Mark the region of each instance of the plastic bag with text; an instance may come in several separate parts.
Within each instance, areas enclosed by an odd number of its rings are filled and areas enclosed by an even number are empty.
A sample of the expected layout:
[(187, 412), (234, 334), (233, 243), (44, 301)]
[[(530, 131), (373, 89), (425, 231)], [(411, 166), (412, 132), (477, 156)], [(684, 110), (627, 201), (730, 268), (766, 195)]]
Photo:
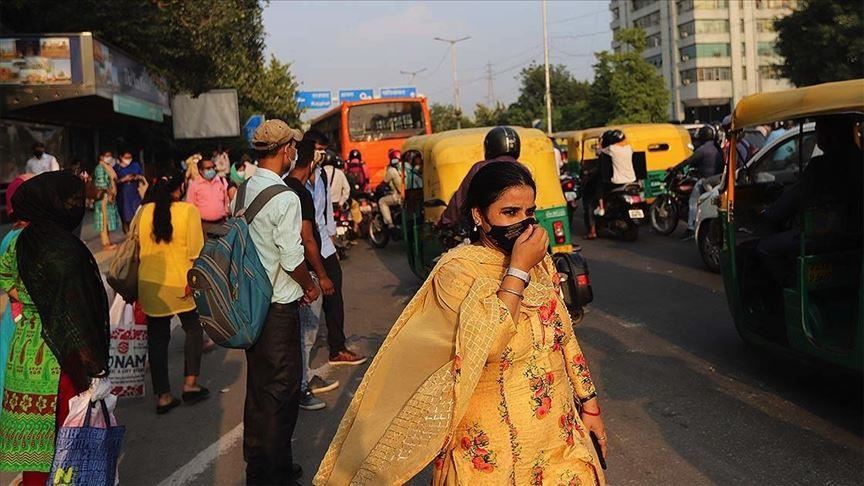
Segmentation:
[(110, 378), (113, 385), (112, 394), (122, 397), (144, 397), (147, 354), (147, 331), (146, 322), (139, 317), (143, 315), (134, 308), (139, 304), (127, 304), (118, 293), (111, 307), (109, 315), (111, 327), (111, 337), (109, 361)]

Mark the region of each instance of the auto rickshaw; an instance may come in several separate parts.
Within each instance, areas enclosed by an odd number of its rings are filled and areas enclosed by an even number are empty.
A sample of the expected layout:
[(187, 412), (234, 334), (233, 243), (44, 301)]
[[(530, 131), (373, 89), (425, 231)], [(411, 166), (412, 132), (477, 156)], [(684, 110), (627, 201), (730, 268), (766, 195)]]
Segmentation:
[[(720, 201), (720, 216), (723, 234), (721, 263), (728, 304), (737, 330), (744, 341), (762, 347), (824, 362), (860, 372), (864, 361), (864, 332), (864, 283), (862, 279), (862, 165), (861, 137), (864, 118), (864, 78), (749, 96), (738, 102), (732, 117), (731, 145), (735, 146), (744, 129), (779, 121), (796, 120), (799, 124), (797, 141), (775, 157), (765, 157), (766, 162), (741, 167), (736, 150), (731, 150)], [(816, 133), (804, 130), (806, 120), (816, 120)], [(824, 155), (813, 157), (817, 142)]]
[[(408, 259), (413, 272), (424, 279), (441, 254), (449, 247), (446, 236), (439, 233), (436, 226), (447, 204), (473, 165), (484, 158), (483, 141), (491, 127), (447, 131), (434, 134), (411, 137), (403, 145), (403, 151), (418, 150), (423, 156), (423, 189), (413, 194), (406, 192), (403, 205), (403, 230), (408, 248)], [(559, 181), (552, 143), (544, 133), (536, 129), (513, 127), (518, 133), (521, 143), (520, 161), (531, 171), (537, 185), (537, 204), (536, 219), (549, 235), (551, 252), (559, 272), (570, 276), (569, 285), (565, 285), (565, 300), (575, 318), (581, 316), (581, 308), (592, 299), (586, 266), (578, 251), (574, 252), (565, 200)]]

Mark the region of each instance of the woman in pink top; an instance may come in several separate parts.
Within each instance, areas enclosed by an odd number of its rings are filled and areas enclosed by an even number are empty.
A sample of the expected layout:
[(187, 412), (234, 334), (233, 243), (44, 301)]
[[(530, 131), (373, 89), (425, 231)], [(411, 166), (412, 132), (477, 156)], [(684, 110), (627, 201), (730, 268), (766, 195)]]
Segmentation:
[(189, 182), (186, 198), (187, 202), (195, 206), (200, 212), (204, 234), (205, 238), (215, 227), (223, 223), (228, 215), (229, 199), (227, 192), (227, 184), (223, 177), (217, 176), (214, 161), (206, 159), (198, 160), (198, 169), (200, 177)]

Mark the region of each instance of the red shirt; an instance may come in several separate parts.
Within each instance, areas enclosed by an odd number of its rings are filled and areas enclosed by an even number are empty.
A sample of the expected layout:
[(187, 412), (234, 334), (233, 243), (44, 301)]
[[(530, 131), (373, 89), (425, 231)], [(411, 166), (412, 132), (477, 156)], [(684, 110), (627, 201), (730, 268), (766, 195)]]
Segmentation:
[(218, 176), (209, 181), (201, 177), (190, 181), (187, 192), (186, 201), (192, 204), (199, 210), (202, 221), (207, 222), (214, 222), (222, 220), (227, 216), (228, 212), (229, 199), (227, 193), (227, 184), (223, 178)]

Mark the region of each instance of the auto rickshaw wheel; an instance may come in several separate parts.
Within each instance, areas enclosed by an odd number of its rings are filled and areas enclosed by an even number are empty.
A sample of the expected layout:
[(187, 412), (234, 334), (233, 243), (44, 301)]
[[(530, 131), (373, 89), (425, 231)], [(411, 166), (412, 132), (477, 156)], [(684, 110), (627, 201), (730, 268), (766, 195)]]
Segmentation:
[(584, 309), (581, 305), (576, 308), (570, 310), (571, 323), (575, 326), (581, 323), (584, 317), (585, 313)]
[(703, 262), (709, 271), (719, 274), (721, 270), (720, 254), (722, 249), (722, 232), (719, 219), (713, 218), (704, 222), (707, 226), (704, 230), (699, 232), (698, 239), (698, 246)]

